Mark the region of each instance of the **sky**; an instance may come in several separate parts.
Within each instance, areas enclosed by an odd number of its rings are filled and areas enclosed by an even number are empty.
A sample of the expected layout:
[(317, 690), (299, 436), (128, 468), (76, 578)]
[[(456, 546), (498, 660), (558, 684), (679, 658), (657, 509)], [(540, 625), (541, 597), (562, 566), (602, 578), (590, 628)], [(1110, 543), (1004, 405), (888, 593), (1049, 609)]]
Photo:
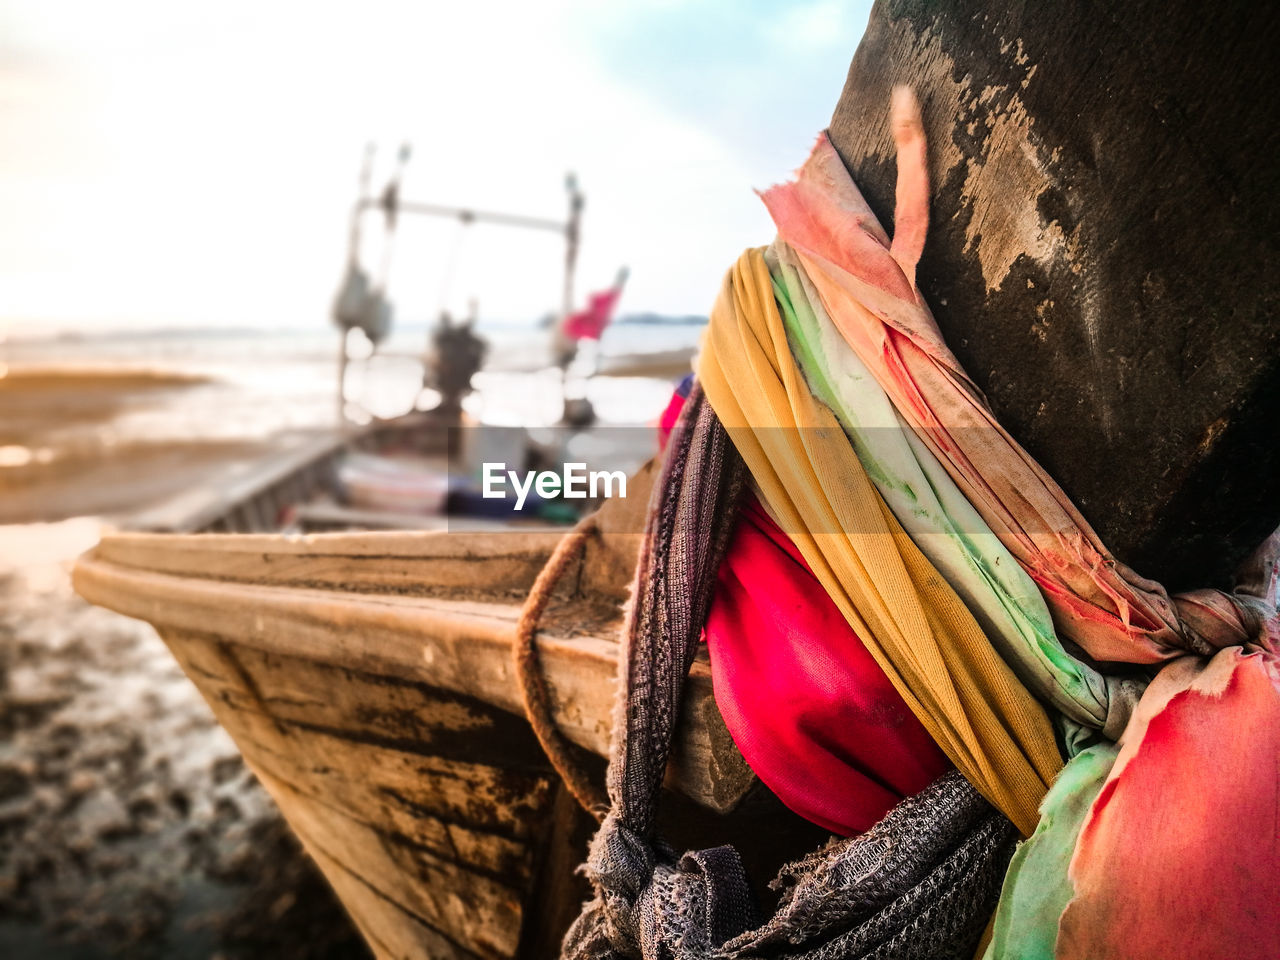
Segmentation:
[[(375, 187), (384, 180), (400, 142), (413, 144), (401, 194), (408, 199), (562, 218), (566, 208), (565, 173), (573, 170), (586, 194), (577, 297), (607, 286), (621, 265), (631, 268), (621, 312), (706, 313), (728, 265), (744, 247), (769, 241), (773, 230), (754, 191), (786, 178), (830, 119), (871, 3), (641, 0), (527, 0), (521, 3), (329, 2), (111, 0), (0, 0), (0, 334), (163, 326), (314, 327), (326, 325), (346, 254), (348, 217), (365, 143), (378, 145)], [(401, 322), (424, 322), (443, 306), (458, 310), (474, 296), (484, 318), (532, 322), (559, 306), (563, 244), (557, 236), (437, 221), (404, 221), (390, 252), (389, 289)], [(373, 268), (382, 260), (377, 218), (368, 221), (362, 255)]]

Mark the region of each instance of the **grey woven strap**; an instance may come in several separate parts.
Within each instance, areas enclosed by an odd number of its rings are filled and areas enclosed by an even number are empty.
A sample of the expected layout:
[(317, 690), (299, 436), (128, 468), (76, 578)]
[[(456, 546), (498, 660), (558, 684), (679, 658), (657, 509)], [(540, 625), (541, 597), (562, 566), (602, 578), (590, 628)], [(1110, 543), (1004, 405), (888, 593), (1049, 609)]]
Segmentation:
[(657, 804), (673, 738), (680, 699), (735, 518), (747, 471), (726, 433), (696, 384), (672, 436), (650, 510), (625, 637), (626, 653), (608, 777), (611, 811), (593, 840), (585, 868), (596, 894), (565, 937), (563, 956), (572, 960), (714, 960), (875, 958), (881, 960), (969, 957), (994, 906), (1017, 835), (1011, 823), (984, 801), (958, 773), (947, 774), (918, 795), (901, 802), (873, 829), (856, 838), (838, 839), (783, 870), (774, 885), (784, 892), (774, 917), (759, 925), (740, 858), (730, 846), (677, 855), (654, 832)]
[(626, 672), (621, 688), (608, 781), (611, 806), (618, 819), (641, 838), (649, 838), (673, 738), (681, 692), (696, 651), (715, 584), (717, 570), (734, 527), (738, 503), (747, 478), (746, 468), (696, 382), (668, 442), (663, 468), (653, 492), (635, 583), (631, 613), (624, 630)]

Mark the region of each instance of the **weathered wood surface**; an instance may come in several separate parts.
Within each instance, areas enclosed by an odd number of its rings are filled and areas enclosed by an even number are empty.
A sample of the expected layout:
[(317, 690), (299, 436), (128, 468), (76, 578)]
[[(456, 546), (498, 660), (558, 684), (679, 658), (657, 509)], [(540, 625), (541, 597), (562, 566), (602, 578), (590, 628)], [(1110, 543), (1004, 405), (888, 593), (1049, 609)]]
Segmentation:
[[(539, 762), (539, 747), (519, 718), (481, 702), (410, 681), (234, 646), (217, 636), (165, 628), (161, 633), (188, 675), (197, 681), (219, 720), (337, 890), (354, 885), (395, 908), (391, 916), (401, 934), (361, 917), (362, 928), (377, 937), (370, 943), (419, 940), (416, 955), (513, 957), (521, 932), (525, 894), (533, 876), (533, 849), (554, 795), (555, 775)], [(434, 935), (421, 940), (421, 928)]]
[[(380, 958), (542, 956), (559, 938), (586, 892), (572, 870), (584, 853), (590, 822), (567, 795), (524, 719), (511, 651), (520, 604), (560, 535), (555, 533), (467, 534), (382, 533), (285, 538), (265, 535), (203, 536), (124, 534), (109, 537), (76, 565), (75, 587), (87, 600), (153, 623), (332, 884)], [(602, 534), (564, 578), (545, 621), (540, 646), (558, 723), (596, 775), (602, 777), (613, 712), (620, 612), (639, 544), (635, 513), (644, 511), (648, 469), (631, 484), (634, 501), (601, 512)], [(702, 659), (694, 665), (670, 785), (712, 811), (732, 811), (757, 783), (732, 743), (711, 697), (710, 666)]]
[(1280, 323), (1276, 323), (1280, 131), (1273, 97), (1280, 84), (1280, 17), (1274, 5), (1236, 2), (1206, 5), (1180, 0), (1131, 0), (1121, 3), (950, 2), (879, 0), (831, 123), (831, 139), (883, 223), (892, 222), (895, 164), (886, 120), (891, 85), (910, 83), (920, 92), (930, 144), (933, 191), (930, 233), (918, 279), (949, 342), (1007, 426), (1063, 485), (1120, 558), (1173, 586), (1203, 586), (1222, 579), (1279, 521)]
[[(412, 680), (473, 696), (501, 709), (520, 715), (522, 706), (510, 652), (520, 603), (276, 586), (171, 574), (116, 564), (110, 558), (111, 539), (77, 563), (75, 587), (88, 600), (154, 624), (158, 629), (213, 633), (235, 646)], [(553, 611), (540, 642), (545, 671), (556, 701), (558, 722), (568, 739), (600, 755), (607, 754), (614, 692), (617, 616), (607, 617), (594, 597), (588, 605), (565, 604)], [(687, 708), (692, 716), (712, 719), (685, 727), (677, 753), (678, 777), (682, 790), (711, 806), (726, 810), (749, 785), (744, 765), (714, 723), (709, 666), (702, 660), (694, 666)], [(199, 686), (209, 679), (193, 676)]]

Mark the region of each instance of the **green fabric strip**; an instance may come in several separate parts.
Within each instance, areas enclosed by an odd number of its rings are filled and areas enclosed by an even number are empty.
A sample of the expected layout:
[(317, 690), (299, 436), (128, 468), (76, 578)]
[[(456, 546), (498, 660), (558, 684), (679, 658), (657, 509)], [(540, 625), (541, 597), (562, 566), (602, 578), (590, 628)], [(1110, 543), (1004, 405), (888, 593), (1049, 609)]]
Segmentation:
[(1019, 846), (1008, 868), (994, 924), (993, 937), (983, 960), (1054, 960), (1060, 918), (1075, 892), (1067, 873), (1081, 828), (1118, 755), (1119, 745), (1104, 742), (1084, 750), (1063, 768), (1041, 805), (1041, 819), (1031, 838)]

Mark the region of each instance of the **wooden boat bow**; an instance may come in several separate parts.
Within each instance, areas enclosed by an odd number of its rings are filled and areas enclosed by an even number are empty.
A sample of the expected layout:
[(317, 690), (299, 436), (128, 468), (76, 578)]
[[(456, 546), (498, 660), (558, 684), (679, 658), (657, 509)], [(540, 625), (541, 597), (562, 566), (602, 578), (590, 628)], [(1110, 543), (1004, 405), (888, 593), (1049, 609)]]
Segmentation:
[[(344, 533), (307, 536), (112, 534), (78, 561), (72, 578), (83, 598), (154, 625), (339, 894), (379, 956), (516, 956), (541, 936), (555, 940), (579, 898), (568, 890), (583, 841), (583, 819), (551, 770), (525, 719), (511, 648), (524, 596), (562, 535), (555, 531), (518, 533)], [(556, 723), (600, 778), (609, 746), (622, 605), (634, 566), (651, 469), (646, 468), (632, 485), (633, 495), (599, 513), (600, 534), (560, 582), (538, 637)], [(706, 809), (733, 810), (755, 782), (715, 709), (708, 662), (701, 658), (694, 667), (669, 783)]]

